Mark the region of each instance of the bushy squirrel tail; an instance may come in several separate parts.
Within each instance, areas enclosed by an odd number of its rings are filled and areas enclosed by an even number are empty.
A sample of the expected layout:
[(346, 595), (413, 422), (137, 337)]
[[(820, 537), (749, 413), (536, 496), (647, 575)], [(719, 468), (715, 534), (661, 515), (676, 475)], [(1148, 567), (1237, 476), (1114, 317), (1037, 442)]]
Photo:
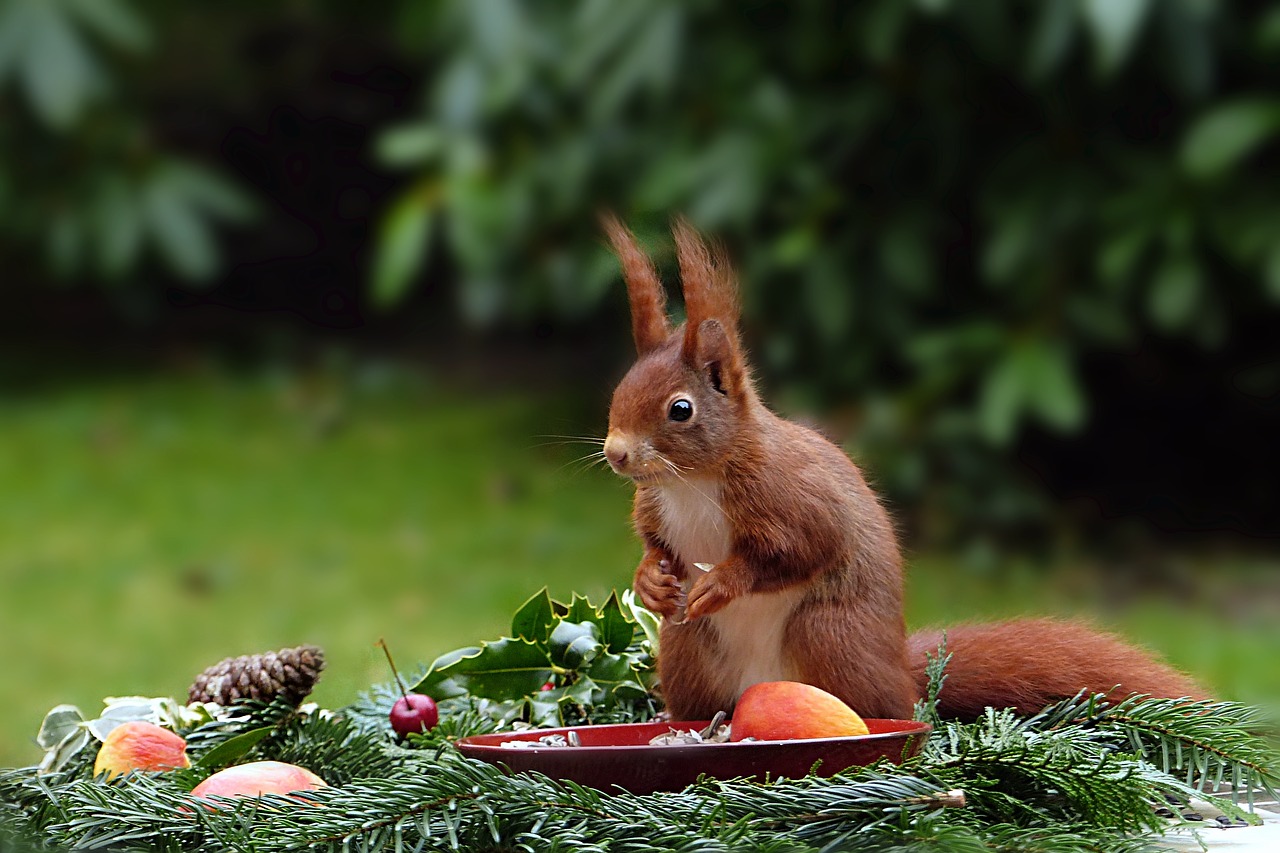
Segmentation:
[(1047, 705), (1076, 695), (1080, 690), (1108, 694), (1118, 700), (1136, 693), (1165, 698), (1208, 699), (1206, 692), (1185, 675), (1156, 659), (1153, 655), (1117, 637), (1076, 622), (1047, 619), (1024, 619), (998, 623), (968, 624), (916, 632), (909, 637), (911, 664), (920, 695), (927, 690), (926, 654), (936, 654), (945, 630), (946, 650), (952, 657), (946, 668), (946, 680), (939, 696), (938, 713), (944, 718), (974, 720), (988, 707), (1011, 707), (1024, 716), (1034, 714)]

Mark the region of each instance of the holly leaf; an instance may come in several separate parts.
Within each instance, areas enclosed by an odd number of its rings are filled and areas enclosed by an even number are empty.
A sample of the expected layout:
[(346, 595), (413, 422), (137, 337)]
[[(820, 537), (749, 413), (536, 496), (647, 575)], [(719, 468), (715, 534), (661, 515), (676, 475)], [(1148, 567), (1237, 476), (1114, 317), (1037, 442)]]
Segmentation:
[(602, 640), (608, 652), (616, 654), (626, 650), (634, 641), (636, 625), (624, 612), (616, 591), (613, 591), (601, 610), (601, 619), (600, 624)]
[(565, 619), (555, 626), (550, 636), (548, 644), (551, 662), (570, 670), (576, 670), (595, 659), (603, 649), (600, 637), (600, 629), (595, 623), (590, 621), (574, 622)]
[(575, 592), (564, 618), (568, 622), (582, 622), (586, 621), (597, 622), (600, 618), (600, 613), (590, 602), (587, 598)]
[(548, 691), (541, 691), (530, 696), (527, 701), (528, 719), (533, 726), (541, 728), (555, 727), (560, 725), (563, 721), (560, 711), (560, 702), (563, 696), (563, 689)]
[(593, 661), (586, 674), (597, 682), (607, 684), (620, 682), (632, 678), (633, 671), (630, 661), (622, 655), (616, 654), (602, 654)]
[[(449, 667), (461, 660), (478, 654), (483, 650), (479, 645), (470, 647), (465, 647), (448, 652), (438, 657), (428, 669), (427, 674), (417, 683), (421, 684), (431, 672)], [(411, 688), (411, 692), (417, 689)]]
[(628, 656), (613, 654), (606, 654), (598, 657), (586, 671), (586, 677), (604, 689), (608, 698), (615, 700), (623, 698), (639, 698), (647, 693), (632, 660)]
[(598, 704), (604, 698), (604, 690), (590, 678), (585, 676), (578, 679), (572, 684), (561, 689), (563, 695), (560, 704), (571, 703), (588, 708)]
[[(443, 716), (481, 707), (490, 718), (500, 711), (504, 721), (521, 718), (538, 726), (563, 724), (565, 704), (589, 710), (595, 706), (614, 707), (620, 702), (643, 699), (653, 678), (653, 642), (657, 642), (657, 618), (635, 602), (630, 590), (612, 594), (603, 607), (597, 608), (585, 597), (575, 594), (568, 604), (552, 599), (544, 587), (523, 603), (512, 618), (512, 637), (477, 646), (458, 649), (440, 656), (412, 689), (437, 699)], [(558, 686), (545, 690), (541, 687), (554, 680)]]
[(538, 690), (551, 678), (553, 671), (545, 649), (531, 641), (518, 638), (502, 638), (496, 641), (448, 653), (433, 663), (429, 671), (412, 689), (430, 696), (437, 701), (470, 695), (501, 701), (521, 700)]
[(612, 690), (612, 695), (615, 702), (633, 702), (645, 699), (649, 694), (649, 690), (643, 682), (638, 681), (623, 681), (616, 684)]
[(555, 619), (553, 611), (553, 604), (546, 586), (541, 591), (529, 598), (515, 613), (512, 623), (512, 632), (514, 636), (542, 644), (546, 643), (550, 635)]
[(549, 690), (539, 692), (529, 697), (526, 704), (529, 712), (529, 722), (536, 726), (558, 726), (565, 724), (565, 716), (562, 710), (563, 706), (570, 705), (591, 708), (600, 704), (605, 699), (605, 690), (585, 676), (576, 679), (573, 683)]

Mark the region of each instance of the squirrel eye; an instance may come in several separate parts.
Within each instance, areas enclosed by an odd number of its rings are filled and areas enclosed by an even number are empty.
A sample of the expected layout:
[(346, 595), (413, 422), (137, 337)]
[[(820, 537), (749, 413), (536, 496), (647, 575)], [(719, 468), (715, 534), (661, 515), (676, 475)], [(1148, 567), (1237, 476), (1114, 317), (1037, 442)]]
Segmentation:
[(668, 414), (669, 420), (679, 422), (683, 422), (689, 420), (693, 414), (693, 404), (687, 399), (683, 398), (679, 398), (671, 403)]

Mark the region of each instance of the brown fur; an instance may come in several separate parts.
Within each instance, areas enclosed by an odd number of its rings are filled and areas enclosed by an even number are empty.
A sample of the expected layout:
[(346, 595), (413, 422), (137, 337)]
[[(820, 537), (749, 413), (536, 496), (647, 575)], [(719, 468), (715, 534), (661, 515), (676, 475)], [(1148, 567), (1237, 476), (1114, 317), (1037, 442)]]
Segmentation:
[(695, 231), (681, 218), (673, 226), (687, 317), (682, 346), (682, 357), (689, 363), (702, 368), (709, 362), (724, 361), (741, 362), (741, 355), (737, 351), (736, 329), (739, 313), (736, 289), (730, 270), (719, 252), (711, 252)]
[[(1053, 702), (1085, 690), (1121, 698), (1135, 693), (1173, 698), (1209, 698), (1194, 682), (1119, 638), (1076, 622), (1045, 619), (1027, 619), (1000, 623), (959, 625), (945, 628), (946, 650), (953, 655), (940, 696), (940, 709), (946, 717), (974, 718), (987, 706), (1012, 707), (1022, 714), (1031, 714)], [(919, 631), (909, 638), (914, 677), (924, 690), (926, 655), (935, 653), (944, 633), (943, 629)]]
[[(634, 580), (641, 602), (662, 616), (659, 677), (669, 711), (675, 719), (702, 719), (732, 707), (757, 662), (734, 659), (744, 628), (735, 620), (749, 602), (764, 602), (766, 618), (778, 618), (780, 647), (767, 649), (768, 663), (835, 694), (865, 716), (906, 718), (925, 687), (924, 653), (937, 647), (938, 634), (926, 632), (907, 639), (903, 615), (902, 560), (890, 518), (848, 456), (816, 432), (778, 417), (761, 402), (754, 388), (737, 333), (738, 301), (729, 268), (684, 222), (676, 222), (675, 233), (688, 321), (671, 331), (657, 274), (618, 220), (605, 219), (606, 230), (623, 263), (639, 359), (614, 391), (605, 453), (615, 470), (637, 482), (633, 519), (645, 549)], [(1071, 623), (1029, 621), (951, 629), (948, 635), (953, 658), (943, 696), (943, 712), (971, 718), (989, 704), (1029, 712), (1083, 689), (1177, 696), (1203, 695), (1186, 678), (1114, 638)], [(692, 530), (671, 518), (675, 490), (701, 494), (704, 487), (718, 510)], [(713, 570), (703, 574), (692, 568), (699, 555), (683, 554), (663, 533), (673, 529), (705, 554), (724, 546)], [(668, 416), (676, 398), (690, 402), (694, 415), (682, 422)]]
[(614, 215), (606, 214), (601, 217), (603, 228), (622, 266), (627, 285), (633, 322), (633, 335), (638, 352), (643, 354), (665, 341), (670, 333), (670, 325), (665, 312), (665, 292), (651, 260), (639, 247), (630, 231)]

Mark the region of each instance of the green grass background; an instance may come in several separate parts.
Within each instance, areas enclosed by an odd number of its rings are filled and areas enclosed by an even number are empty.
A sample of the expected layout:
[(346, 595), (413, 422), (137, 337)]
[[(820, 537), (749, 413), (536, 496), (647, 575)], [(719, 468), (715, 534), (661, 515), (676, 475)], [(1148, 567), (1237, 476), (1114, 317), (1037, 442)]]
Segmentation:
[[(197, 671), (224, 657), (314, 641), (326, 649), (329, 667), (313, 698), (325, 705), (341, 705), (389, 674), (375, 642), (384, 637), (404, 667), (505, 631), (512, 610), (544, 584), (558, 597), (577, 591), (596, 596), (627, 585), (638, 551), (628, 523), (630, 488), (608, 472), (573, 461), (591, 450), (555, 437), (603, 430), (605, 413), (576, 396), (532, 389), (493, 396), (462, 393), (403, 370), (372, 365), (347, 371), (231, 373), (207, 367), (41, 383), (0, 399), (0, 766), (32, 763), (40, 757), (32, 740), (45, 709), (69, 701), (92, 715), (106, 695), (183, 695)], [(1178, 559), (1179, 577), (1195, 579), (1190, 586), (1117, 591), (1103, 570), (1002, 560), (986, 569), (937, 553), (911, 556), (908, 620), (914, 625), (1027, 613), (1081, 614), (1159, 650), (1226, 697), (1261, 703), (1280, 695), (1280, 674), (1272, 661), (1280, 640), (1274, 597), (1249, 593), (1274, 573), (1268, 564), (1237, 557)]]

